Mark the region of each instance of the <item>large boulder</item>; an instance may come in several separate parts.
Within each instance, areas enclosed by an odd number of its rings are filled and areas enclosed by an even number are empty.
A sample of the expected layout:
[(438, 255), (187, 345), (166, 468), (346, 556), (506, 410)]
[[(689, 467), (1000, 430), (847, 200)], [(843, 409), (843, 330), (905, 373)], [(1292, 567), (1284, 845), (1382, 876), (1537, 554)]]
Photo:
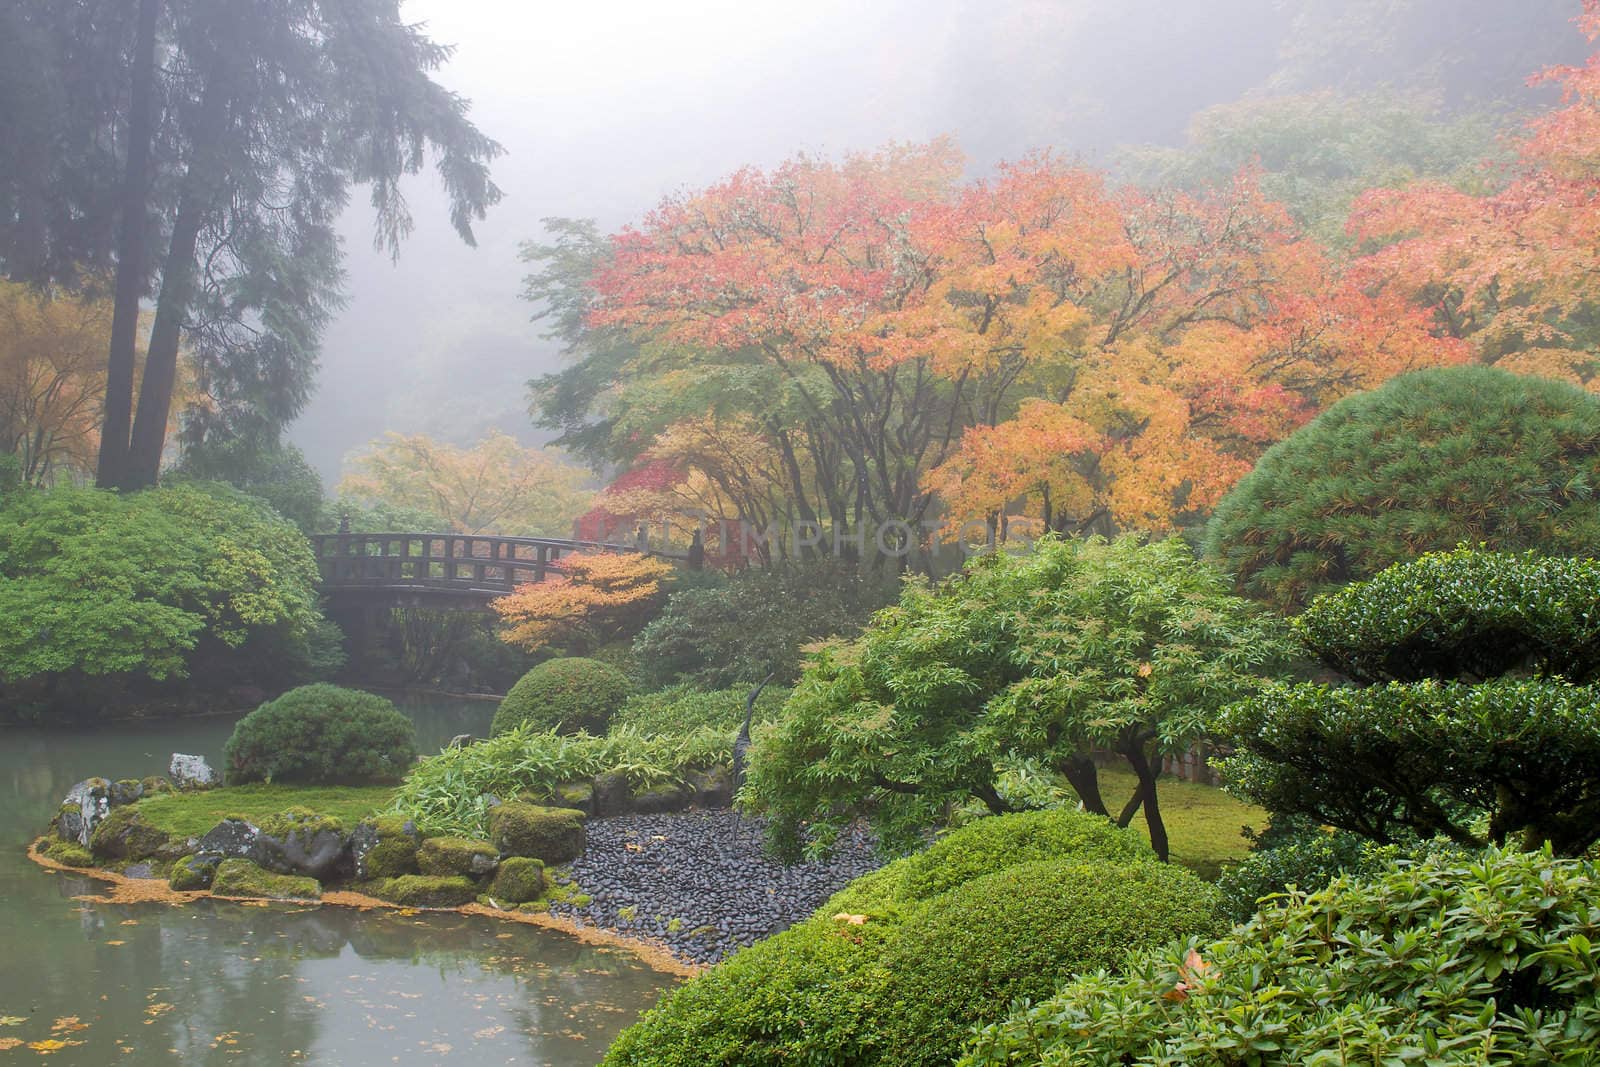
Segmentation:
[(169, 767), (169, 777), (172, 784), (179, 789), (208, 789), (220, 784), (220, 777), (203, 756), (178, 753), (173, 753)]
[(545, 892), (544, 864), (539, 860), (526, 857), (508, 857), (501, 862), (488, 891), (489, 898), (498, 904), (521, 904), (539, 899)]
[(90, 840), (90, 850), (97, 859), (111, 861), (134, 861), (148, 859), (171, 859), (183, 854), (186, 849), (183, 842), (176, 841), (166, 832), (147, 822), (135, 806), (123, 806), (111, 810), (95, 827)]
[(360, 881), (389, 878), (418, 873), (418, 856), (420, 835), (414, 822), (399, 815), (380, 815), (361, 821), (350, 835), (350, 849), (354, 878)]
[(86, 779), (74, 785), (64, 797), (55, 821), (56, 833), (62, 840), (75, 841), (81, 846), (88, 847), (95, 827), (111, 810), (111, 784), (107, 779), (95, 777)]
[(313, 878), (281, 874), (270, 872), (247, 860), (235, 858), (222, 861), (217, 867), (211, 887), (215, 896), (278, 899), (319, 899), (321, 894), (320, 884)]
[(225, 819), (200, 839), (193, 849), (198, 856), (215, 859), (244, 859), (273, 873), (309, 877), (322, 880), (353, 872), (355, 867), (350, 848), (351, 835), (345, 833), (337, 819), (317, 815), (304, 809), (291, 810), (263, 821), (260, 827), (238, 818)]
[(490, 842), (456, 837), (438, 837), (425, 839), (417, 853), (417, 864), (423, 875), (443, 876), (456, 875), (472, 878), (480, 878), (493, 873), (499, 862), (497, 850)]
[(461, 876), (404, 875), (382, 881), (368, 890), (372, 895), (382, 900), (406, 906), (424, 908), (452, 908), (471, 903), (476, 899), (479, 890), (470, 880)]
[(591, 813), (598, 817), (626, 814), (631, 811), (632, 790), (625, 776), (619, 772), (606, 772), (596, 777), (593, 783)]
[(525, 803), (506, 803), (490, 811), (488, 818), (491, 842), (502, 856), (521, 856), (539, 859), (548, 864), (564, 863), (581, 856), (585, 842), (584, 812), (573, 809), (544, 807)]

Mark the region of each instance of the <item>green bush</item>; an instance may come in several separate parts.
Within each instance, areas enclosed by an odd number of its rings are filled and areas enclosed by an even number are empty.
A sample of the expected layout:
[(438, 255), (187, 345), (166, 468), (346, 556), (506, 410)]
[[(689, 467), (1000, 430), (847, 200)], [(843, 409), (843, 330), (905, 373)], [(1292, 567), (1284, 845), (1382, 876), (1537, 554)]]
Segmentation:
[(1127, 952), (1191, 936), (1214, 936), (1226, 930), (1217, 890), (1184, 869), (1154, 862), (1057, 860), (1022, 864), (976, 879), (929, 903), (925, 913), (901, 925), (882, 960), (892, 978), (876, 1002), (878, 1027), (886, 1046), (900, 1050), (893, 1062), (904, 1067), (945, 1065), (955, 1058), (972, 1026), (1002, 1019), (1016, 998), (1038, 999), (1055, 991), (1063, 978), (1100, 969), (1117, 969)]
[(1119, 977), (1104, 973), (1081, 977), (1036, 1006), (1021, 1005), (1009, 1018), (979, 1034), (960, 1063), (965, 1067), (1007, 1067), (1011, 1065), (1155, 1063), (1223, 1067), (1251, 1064), (1457, 1064), (1592, 1063), (1600, 1028), (1600, 938), (1595, 937), (1600, 878), (1593, 862), (1556, 861), (1547, 853), (1490, 852), (1474, 858), (1439, 856), (1362, 881), (1340, 880), (1316, 894), (1291, 896), (1219, 940), (1190, 949), (1179, 944), (1130, 958)]
[(1513, 670), (1560, 676), (1576, 684), (1591, 681), (1600, 670), (1600, 561), (1485, 552), (1461, 548), (1390, 566), (1372, 579), (1317, 598), (1294, 623), (1299, 638), (1322, 662), (1361, 683), (1435, 678), (1470, 680), (1492, 678)]
[(830, 561), (751, 569), (721, 581), (673, 592), (660, 612), (635, 639), (634, 648), (648, 681), (658, 685), (686, 682), (708, 690), (750, 687), (771, 674), (778, 685), (790, 685), (800, 672), (803, 645), (820, 638), (855, 634), (877, 608), (893, 601), (896, 590), (882, 581), (863, 577), (855, 567)]
[(1019, 864), (1070, 858), (1081, 861), (1098, 860), (1151, 861), (1155, 855), (1135, 830), (1119, 828), (1107, 818), (1073, 810), (1052, 810), (982, 818), (944, 836), (926, 850), (908, 857), (897, 895), (906, 900), (926, 900), (975, 879)]
[(324, 504), (323, 486), (319, 475), (295, 445), (236, 436), (186, 447), (178, 465), (163, 478), (164, 485), (187, 480), (206, 480), (226, 483), (264, 502), (307, 534), (315, 532)]
[(1217, 508), (1206, 534), (1206, 556), (1236, 576), (1238, 591), (1283, 609), (1302, 608), (1320, 591), (1365, 578), (1426, 551), (1480, 543), (1493, 550), (1537, 550), (1550, 555), (1590, 555), (1600, 537), (1600, 399), (1573, 385), (1481, 367), (1421, 371), (1395, 378), (1376, 390), (1346, 398), (1268, 452)]
[[(684, 735), (707, 728), (736, 733), (743, 721), (746, 702), (753, 686), (705, 692), (687, 684), (679, 684), (650, 693), (631, 696), (620, 708), (612, 719), (613, 726), (629, 727), (645, 734), (662, 735)], [(772, 722), (778, 718), (788, 694), (786, 689), (768, 685), (758, 698), (752, 721), (756, 723)]]
[(529, 671), (511, 688), (495, 713), (491, 727), (491, 735), (498, 735), (524, 725), (540, 730), (552, 729), (564, 733), (586, 732), (598, 736), (607, 732), (611, 718), (631, 693), (631, 684), (622, 672), (609, 665), (581, 657), (563, 657), (540, 664)]
[(92, 489), (65, 488), (7, 495), (0, 509), (0, 619), (0, 683), (98, 674), (163, 680), (226, 667), (234, 675), (274, 681), (283, 675), (286, 658), (302, 653), (321, 617), (317, 605), (318, 570), (303, 534), (260, 502), (223, 485), (187, 484), (124, 495)]
[(447, 750), (419, 762), (396, 792), (395, 810), (410, 817), (427, 833), (484, 836), (491, 797), (553, 797), (561, 787), (611, 773), (621, 774), (635, 791), (682, 783), (692, 771), (728, 765), (731, 758), (732, 733), (704, 729), (685, 736), (647, 736), (628, 728), (616, 728), (604, 737), (558, 735), (523, 727), (467, 747)]
[(259, 781), (286, 783), (331, 784), (387, 783), (401, 780), (415, 759), (414, 729), (411, 721), (382, 696), (323, 684), (299, 687), (257, 708), (237, 724), (224, 749), (225, 781), (230, 785)]
[(1353, 833), (1304, 823), (1304, 829), (1284, 835), (1276, 843), (1255, 849), (1241, 861), (1225, 870), (1217, 882), (1227, 914), (1237, 921), (1245, 921), (1256, 912), (1263, 898), (1282, 893), (1291, 885), (1307, 893), (1324, 888), (1342, 874), (1361, 876), (1381, 870), (1391, 849), (1381, 849), (1369, 840)]
[(1515, 840), (1532, 849), (1551, 841), (1559, 854), (1580, 855), (1600, 838), (1600, 689), (1534, 680), (1502, 679), (1478, 685), (1426, 681), (1357, 688), (1271, 684), (1256, 696), (1224, 709), (1216, 719), (1215, 730), (1235, 751), (1217, 765), (1229, 789), (1275, 812), (1300, 815), (1388, 843), (1412, 834), (1428, 839), (1438, 835), (1468, 846)]

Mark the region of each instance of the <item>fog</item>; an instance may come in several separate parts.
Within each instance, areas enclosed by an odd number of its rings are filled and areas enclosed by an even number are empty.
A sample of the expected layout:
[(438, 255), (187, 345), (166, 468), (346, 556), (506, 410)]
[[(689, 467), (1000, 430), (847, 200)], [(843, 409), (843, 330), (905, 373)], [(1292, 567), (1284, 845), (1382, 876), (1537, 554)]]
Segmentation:
[[(1195, 111), (1246, 95), (1324, 87), (1354, 92), (1387, 85), (1427, 93), (1444, 108), (1492, 100), (1524, 107), (1522, 77), (1545, 62), (1582, 56), (1582, 40), (1567, 27), (1578, 0), (1432, 0), (1439, 17), (1372, 40), (1340, 38), (1393, 8), (1379, 0), (814, 0), (674, 0), (670, 3), (612, 0), (575, 4), (498, 0), (408, 0), (403, 12), (457, 52), (436, 78), (472, 101), (473, 120), (507, 149), (493, 172), (506, 197), (477, 228), (478, 248), (465, 247), (448, 226), (443, 195), (425, 174), (407, 186), (418, 226), (396, 262), (373, 250), (371, 213), (359, 190), (343, 222), (349, 279), (347, 307), (326, 335), (317, 395), (290, 433), (331, 485), (345, 456), (385, 430), (423, 432), (466, 444), (494, 426), (532, 442), (541, 439), (526, 415), (526, 380), (555, 366), (558, 356), (520, 299), (519, 243), (539, 237), (545, 216), (594, 217), (611, 230), (639, 217), (669, 191), (705, 184), (747, 163), (766, 167), (800, 151), (831, 156), (949, 133), (967, 152), (973, 174), (1041, 147), (1101, 164), (1119, 144), (1179, 144)], [(1565, 42), (1567, 54), (1550, 57), (1550, 41)], [(1473, 61), (1462, 40), (1489, 56)]]

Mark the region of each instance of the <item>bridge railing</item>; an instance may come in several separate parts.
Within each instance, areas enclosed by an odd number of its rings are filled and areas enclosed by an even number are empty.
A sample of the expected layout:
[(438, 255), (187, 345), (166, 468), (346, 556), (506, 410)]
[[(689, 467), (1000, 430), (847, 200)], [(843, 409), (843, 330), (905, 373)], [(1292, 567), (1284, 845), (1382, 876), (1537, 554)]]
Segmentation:
[[(541, 581), (552, 571), (560, 572), (560, 556), (580, 551), (634, 552), (642, 549), (630, 545), (574, 540), (443, 533), (334, 533), (310, 537), (324, 588), (423, 588), (499, 594), (508, 593), (521, 584)], [(668, 552), (652, 551), (648, 554), (679, 560), (684, 557)]]

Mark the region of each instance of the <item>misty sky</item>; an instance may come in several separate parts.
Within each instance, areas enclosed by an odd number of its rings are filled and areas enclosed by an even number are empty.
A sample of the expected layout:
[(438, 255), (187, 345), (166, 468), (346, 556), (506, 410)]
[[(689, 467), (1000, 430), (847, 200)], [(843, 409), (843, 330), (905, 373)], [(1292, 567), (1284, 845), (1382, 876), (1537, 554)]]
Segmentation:
[[(402, 12), (458, 51), (437, 80), (473, 100), (473, 120), (508, 150), (493, 168), (506, 199), (478, 227), (479, 248), (466, 248), (448, 227), (443, 197), (429, 174), (408, 187), (418, 226), (396, 265), (372, 251), (371, 213), (360, 192), (345, 220), (349, 305), (326, 335), (317, 397), (290, 433), (332, 486), (344, 455), (386, 430), (420, 431), (468, 444), (493, 425), (536, 441), (525, 411), (525, 380), (557, 362), (518, 295), (524, 269), (516, 254), (546, 216), (595, 217), (609, 230), (636, 219), (671, 190), (705, 184), (744, 164), (771, 165), (801, 150), (834, 156), (887, 143), (954, 134), (977, 172), (1043, 145), (1094, 161), (1117, 143), (1177, 142), (1195, 109), (1236, 98), (1272, 74), (1287, 17), (1278, 0), (608, 0), (558, 4), (537, 0), (407, 0)], [(1575, 6), (1567, 0), (1517, 0), (1550, 13)]]

